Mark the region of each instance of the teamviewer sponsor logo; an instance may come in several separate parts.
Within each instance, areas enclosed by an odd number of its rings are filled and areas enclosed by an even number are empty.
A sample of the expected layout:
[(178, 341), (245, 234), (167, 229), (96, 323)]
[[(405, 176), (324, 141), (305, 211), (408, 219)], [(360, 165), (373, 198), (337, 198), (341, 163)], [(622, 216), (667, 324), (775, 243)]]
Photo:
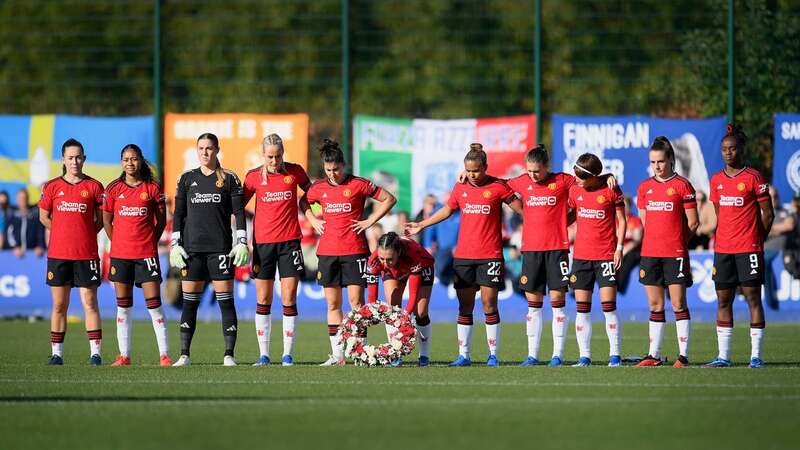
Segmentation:
[(62, 201), (56, 207), (57, 211), (62, 212), (70, 212), (85, 213), (87, 210), (87, 206), (85, 203), (75, 202)]
[(525, 204), (530, 207), (543, 206), (556, 206), (556, 197), (552, 196), (529, 196)]
[(466, 204), (462, 211), (463, 214), (482, 214), (486, 215), (490, 214), (491, 210), (491, 205), (474, 204), (466, 203)]
[(121, 206), (119, 212), (119, 216), (130, 217), (143, 216), (147, 216), (148, 211), (147, 207), (137, 207)]
[(674, 203), (666, 201), (655, 201), (649, 200), (646, 209), (648, 212), (655, 211), (673, 211), (674, 207)]
[(261, 197), (261, 201), (265, 203), (292, 200), (292, 191), (282, 191), (280, 192), (267, 192)]
[(603, 210), (592, 209), (580, 207), (578, 211), (578, 216), (583, 218), (601, 220), (605, 218), (605, 211)]
[(349, 203), (326, 203), (324, 208), (325, 213), (348, 213), (352, 211), (352, 205)]
[(192, 204), (217, 203), (221, 203), (221, 194), (217, 193), (195, 193), (190, 200)]
[(722, 195), (720, 198), (720, 206), (734, 206), (739, 207), (743, 206), (744, 202), (744, 198), (736, 196), (728, 196)]

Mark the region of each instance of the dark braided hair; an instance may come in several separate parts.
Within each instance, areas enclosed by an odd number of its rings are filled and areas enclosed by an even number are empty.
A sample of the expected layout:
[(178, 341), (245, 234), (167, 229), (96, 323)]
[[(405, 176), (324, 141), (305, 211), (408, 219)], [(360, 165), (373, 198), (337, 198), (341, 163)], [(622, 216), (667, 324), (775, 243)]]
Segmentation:
[(484, 167), (488, 166), (487, 161), (487, 157), (486, 153), (483, 149), (482, 144), (478, 143), (470, 143), (470, 149), (464, 159), (464, 161), (472, 161), (477, 162)]
[(747, 142), (748, 138), (742, 129), (741, 125), (735, 125), (730, 123), (726, 125), (726, 136), (722, 139), (729, 137), (733, 137), (736, 141), (738, 149), (743, 150)]
[(388, 232), (380, 237), (378, 241), (378, 248), (389, 250), (389, 249), (394, 250), (398, 257), (402, 254), (404, 250), (400, 236), (395, 232)]

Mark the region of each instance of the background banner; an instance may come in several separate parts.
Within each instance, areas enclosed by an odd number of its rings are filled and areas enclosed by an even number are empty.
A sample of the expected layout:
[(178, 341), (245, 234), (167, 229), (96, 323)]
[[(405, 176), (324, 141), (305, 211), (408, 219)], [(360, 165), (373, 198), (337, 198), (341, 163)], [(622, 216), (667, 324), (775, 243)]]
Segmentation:
[[(45, 285), (46, 259), (27, 254), (23, 259), (16, 258), (12, 252), (0, 252), (0, 316), (32, 316), (49, 317), (51, 305), (49, 287)], [(713, 252), (690, 252), (694, 284), (686, 293), (693, 320), (710, 322), (715, 320), (716, 308), (716, 296), (712, 279)], [(776, 287), (779, 310), (765, 309), (767, 321), (800, 321), (800, 280), (794, 280), (783, 268), (781, 253), (771, 263), (776, 279)], [(325, 321), (327, 308), (322, 289), (316, 282), (303, 281), (298, 290), (298, 307), (301, 320)], [(649, 313), (643, 288), (633, 276), (627, 294), (618, 294), (617, 304), (623, 321), (648, 321)], [(454, 288), (442, 285), (436, 279), (431, 296), (430, 315), (433, 321), (454, 323), (457, 315), (458, 303)], [(524, 322), (527, 314), (527, 303), (524, 297), (512, 289), (508, 280), (506, 289), (499, 294), (502, 321)], [(255, 283), (236, 282), (234, 292), (240, 322), (249, 324), (255, 313)], [(112, 320), (116, 313), (116, 302), (113, 287), (105, 281), (98, 290), (101, 316)], [(207, 290), (202, 301), (199, 316), (201, 320), (220, 320), (219, 309), (211, 300), (211, 292)], [(134, 317), (141, 320), (150, 320), (140, 291), (136, 289), (134, 295)], [(736, 320), (743, 324), (748, 323), (749, 315), (746, 303), (740, 295), (735, 302), (734, 312)], [(69, 311), (70, 315), (83, 316), (77, 290), (73, 290)], [(180, 313), (178, 309), (167, 305), (164, 310), (176, 326)], [(567, 304), (570, 320), (574, 320), (574, 299), (569, 295)], [(592, 313), (595, 320), (603, 320), (602, 310), (595, 306)], [(484, 320), (478, 305), (475, 309), (476, 322)], [(274, 304), (279, 304), (280, 287), (276, 285)], [(552, 310), (545, 306), (544, 315), (549, 319)], [(166, 268), (168, 263), (164, 256), (160, 266)]]
[(429, 193), (436, 195), (441, 202), (443, 194), (450, 191), (458, 174), (463, 168), (463, 158), (472, 142), (481, 142), (488, 155), (489, 173), (506, 179), (524, 172), (524, 153), (535, 144), (535, 116), (531, 115), (480, 119), (435, 120), (427, 119), (403, 119), (356, 115), (354, 119), (354, 172), (389, 189), (399, 197), (396, 209), (408, 212), (412, 217), (420, 209), (424, 196)]
[(15, 191), (27, 185), (32, 203), (38, 200), (42, 183), (61, 174), (61, 146), (68, 138), (75, 138), (83, 144), (87, 157), (84, 172), (105, 184), (120, 175), (120, 152), (126, 144), (133, 143), (138, 145), (147, 159), (155, 163), (153, 116), (126, 117), (90, 117), (59, 115), (33, 115), (29, 116), (0, 116), (0, 190), (8, 190), (12, 202), (15, 202)]
[(672, 143), (676, 154), (677, 172), (688, 179), (697, 190), (708, 194), (709, 180), (712, 175), (723, 168), (720, 152), (720, 144), (726, 130), (726, 122), (724, 116), (695, 120), (663, 119), (640, 116), (571, 116), (554, 114), (552, 122), (553, 137), (552, 170), (573, 174), (572, 166), (580, 154), (588, 152), (598, 155), (605, 165), (605, 170), (613, 173), (618, 179), (622, 190), (631, 197), (635, 196), (638, 185), (652, 174), (649, 167), (648, 148), (656, 136), (665, 135)]
[(221, 147), (220, 160), (223, 167), (232, 170), (242, 179), (247, 171), (262, 164), (261, 145), (263, 138), (272, 133), (277, 133), (283, 139), (285, 150), (284, 160), (307, 167), (309, 118), (307, 114), (272, 115), (234, 113), (230, 114), (174, 114), (170, 113), (165, 115), (164, 134), (164, 165), (165, 191), (169, 197), (174, 197), (177, 181), (182, 172), (199, 166), (196, 150), (197, 137), (209, 131), (219, 137)]
[(776, 113), (774, 121), (774, 149), (772, 182), (779, 194), (782, 203), (788, 203), (796, 193), (800, 192), (800, 113)]

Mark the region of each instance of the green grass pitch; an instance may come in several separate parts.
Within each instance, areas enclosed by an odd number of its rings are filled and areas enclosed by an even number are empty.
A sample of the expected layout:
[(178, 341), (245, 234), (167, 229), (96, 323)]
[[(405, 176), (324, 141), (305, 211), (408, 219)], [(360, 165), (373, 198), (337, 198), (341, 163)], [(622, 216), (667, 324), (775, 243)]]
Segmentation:
[[(70, 325), (65, 346), (65, 367), (46, 367), (49, 350), (48, 323), (0, 322), (0, 449), (133, 449), (162, 448), (221, 449), (330, 448), (369, 449), (450, 448), (455, 449), (544, 448), (757, 449), (800, 448), (797, 426), (800, 408), (800, 324), (769, 324), (765, 334), (764, 357), (769, 366), (760, 370), (746, 369), (750, 340), (745, 326), (735, 328), (733, 356), (738, 365), (733, 369), (604, 367), (608, 345), (601, 323), (594, 328), (594, 368), (516, 368), (527, 352), (523, 324), (503, 324), (500, 354), (504, 367), (493, 369), (483, 366), (486, 354), (484, 327), (477, 325), (473, 337), (473, 368), (448, 368), (443, 366), (455, 356), (455, 324), (435, 324), (432, 353), (435, 367), (415, 368), (416, 353), (402, 368), (316, 367), (330, 352), (325, 324), (299, 322), (294, 367), (250, 368), (258, 353), (252, 324), (242, 322), (237, 350), (238, 368), (222, 367), (222, 339), (219, 323), (199, 324), (190, 368), (158, 368), (154, 335), (148, 322), (134, 323), (132, 367), (109, 368), (117, 351), (114, 322), (104, 323), (103, 367), (87, 367), (88, 346), (82, 325)], [(690, 360), (698, 365), (715, 357), (716, 341), (713, 324), (694, 324)], [(623, 355), (644, 355), (647, 343), (647, 324), (624, 324)], [(273, 320), (272, 360), (281, 357), (280, 320)], [(674, 325), (668, 325), (665, 335), (665, 352), (672, 360), (676, 349)], [(550, 329), (544, 326), (541, 357), (550, 357)], [(178, 333), (174, 321), (170, 330), (172, 357), (178, 356)], [(571, 361), (578, 355), (572, 328), (565, 357)], [(370, 332), (372, 341), (385, 340), (384, 327), (374, 327)]]

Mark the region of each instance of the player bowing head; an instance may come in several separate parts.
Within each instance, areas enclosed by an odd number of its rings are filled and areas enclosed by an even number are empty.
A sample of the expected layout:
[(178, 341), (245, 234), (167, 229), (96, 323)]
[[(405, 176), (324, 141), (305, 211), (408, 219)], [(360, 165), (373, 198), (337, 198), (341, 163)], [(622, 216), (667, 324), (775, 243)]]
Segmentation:
[(665, 321), (665, 291), (669, 294), (676, 322), (679, 353), (673, 367), (688, 367), (688, 350), (690, 335), (690, 315), (686, 300), (686, 288), (692, 285), (692, 276), (688, 251), (688, 241), (699, 225), (697, 208), (694, 188), (687, 179), (675, 173), (675, 154), (671, 143), (665, 136), (657, 136), (649, 149), (648, 157), (654, 176), (641, 182), (637, 191), (637, 204), (640, 218), (644, 226), (644, 233), (642, 242), (639, 280), (645, 287), (650, 312), (649, 323), (650, 345), (647, 356), (637, 365), (641, 367), (660, 366), (662, 362), (661, 351)]
[[(344, 365), (344, 348), (339, 342), (338, 328), (342, 321), (342, 289), (346, 287), (351, 308), (357, 308), (364, 304), (364, 290), (367, 284), (367, 264), (369, 252), (364, 231), (372, 226), (390, 210), (396, 202), (395, 196), (366, 179), (345, 173), (344, 155), (337, 142), (326, 139), (319, 149), (326, 179), (315, 182), (300, 200), (300, 206), (310, 223), (321, 236), (317, 252), (319, 259), (318, 283), (322, 286), (328, 306), (328, 331), (332, 354), (321, 366)], [(368, 197), (377, 202), (370, 217), (362, 218)], [(316, 217), (309, 206), (315, 203), (321, 206), (321, 218)]]
[(282, 309), (283, 352), (281, 361), (284, 366), (293, 366), (293, 351), (297, 310), (296, 300), (299, 281), (305, 274), (304, 262), (300, 241), (302, 235), (298, 219), (298, 188), (307, 191), (312, 183), (303, 167), (284, 160), (284, 146), (279, 134), (270, 134), (263, 139), (262, 146), (263, 165), (247, 172), (244, 182), (244, 206), (254, 197), (255, 207), (252, 275), (256, 286), (256, 313), (255, 317), (256, 333), (260, 354), (255, 366), (264, 366), (270, 363), (269, 350), (271, 335), (271, 311), (276, 268), (280, 275), (280, 282)]
[(39, 205), (41, 222), (50, 232), (47, 266), (47, 283), (51, 288), (52, 301), (51, 324), (51, 344), (52, 352), (48, 365), (63, 365), (63, 344), (66, 331), (66, 317), (72, 286), (78, 288), (85, 315), (86, 329), (90, 345), (89, 364), (101, 365), (101, 351), (102, 331), (97, 299), (97, 288), (101, 281), (97, 242), (97, 233), (102, 227), (101, 207), (103, 202), (104, 192), (102, 184), (84, 173), (83, 168), (86, 158), (83, 145), (75, 139), (69, 139), (62, 144), (62, 176), (53, 179), (44, 184)]
[(161, 186), (154, 180), (151, 167), (144, 157), (141, 148), (135, 144), (127, 144), (121, 151), (122, 174), (107, 186), (103, 214), (104, 228), (111, 242), (109, 280), (114, 283), (117, 302), (117, 335), (119, 354), (112, 366), (131, 365), (130, 349), (132, 320), (130, 314), (133, 303), (133, 285), (142, 288), (155, 333), (162, 366), (170, 366), (172, 362), (168, 354), (168, 341), (166, 323), (161, 306), (160, 284), (162, 279), (157, 247), (157, 242), (166, 224), (165, 198)]
[[(180, 324), (181, 338), (181, 356), (174, 366), (185, 366), (190, 364), (190, 348), (196, 325), (197, 311), (206, 283), (211, 281), (221, 313), (223, 334), (225, 343), (223, 365), (236, 366), (234, 355), (238, 323), (234, 302), (233, 289), (234, 266), (246, 265), (249, 260), (243, 206), (243, 190), (241, 182), (234, 172), (222, 168), (218, 156), (220, 151), (219, 140), (214, 134), (204, 133), (197, 139), (197, 154), (200, 166), (185, 172), (179, 177), (175, 200), (175, 211), (173, 219), (172, 248), (170, 254), (170, 264), (179, 270), (182, 278), (181, 285), (184, 301)], [(234, 245), (231, 229), (231, 216), (235, 217), (236, 241)]]
[(420, 222), (411, 222), (406, 225), (407, 234), (414, 234), (451, 216), (456, 209), (461, 211), (458, 240), (454, 254), (455, 287), (459, 301), (458, 326), (459, 357), (449, 365), (454, 366), (471, 366), (471, 344), (474, 306), (476, 293), (480, 289), (486, 323), (487, 342), (489, 353), (487, 366), (499, 366), (497, 355), (500, 317), (497, 307), (497, 296), (499, 289), (505, 285), (504, 262), (502, 252), (502, 205), (506, 204), (516, 212), (522, 214), (522, 205), (506, 181), (487, 175), (487, 156), (480, 143), (473, 143), (464, 159), (466, 183), (456, 183), (445, 206), (428, 218)]
[(575, 210), (577, 225), (570, 282), (577, 301), (576, 332), (580, 354), (576, 367), (591, 365), (591, 344), (592, 326), (590, 314), (593, 290), (595, 282), (599, 285), (600, 299), (606, 322), (606, 330), (609, 343), (609, 366), (615, 367), (621, 365), (620, 343), (621, 339), (621, 325), (616, 314), (616, 295), (617, 289), (616, 272), (621, 265), (623, 244), (626, 227), (626, 220), (623, 195), (618, 188), (609, 188), (601, 175), (603, 164), (596, 155), (587, 153), (580, 156), (573, 166), (577, 184), (570, 188), (568, 206)]
[[(434, 259), (428, 251), (415, 241), (398, 235), (393, 231), (379, 237), (377, 247), (368, 260), (368, 302), (375, 302), (378, 297), (378, 277), (382, 277), (386, 301), (394, 306), (401, 306), (403, 293), (407, 284), (409, 285), (409, 302), (406, 308), (406, 312), (415, 314), (419, 349), (419, 366), (425, 367), (430, 364), (429, 354), (432, 326), (427, 312), (433, 283)], [(398, 330), (386, 324), (387, 335), (391, 335)]]
[(747, 137), (739, 126), (728, 125), (725, 136), (721, 142), (721, 154), (725, 167), (710, 179), (710, 200), (714, 205), (718, 220), (715, 236), (713, 279), (715, 283), (718, 300), (717, 317), (718, 356), (704, 367), (731, 367), (730, 347), (733, 325), (733, 302), (737, 286), (748, 303), (750, 314), (751, 353), (750, 368), (762, 368), (761, 347), (765, 325), (765, 320), (761, 296), (761, 286), (764, 282), (764, 264), (763, 245), (772, 225), (774, 214), (772, 203), (769, 196), (769, 186), (760, 172), (744, 164), (744, 153)]

